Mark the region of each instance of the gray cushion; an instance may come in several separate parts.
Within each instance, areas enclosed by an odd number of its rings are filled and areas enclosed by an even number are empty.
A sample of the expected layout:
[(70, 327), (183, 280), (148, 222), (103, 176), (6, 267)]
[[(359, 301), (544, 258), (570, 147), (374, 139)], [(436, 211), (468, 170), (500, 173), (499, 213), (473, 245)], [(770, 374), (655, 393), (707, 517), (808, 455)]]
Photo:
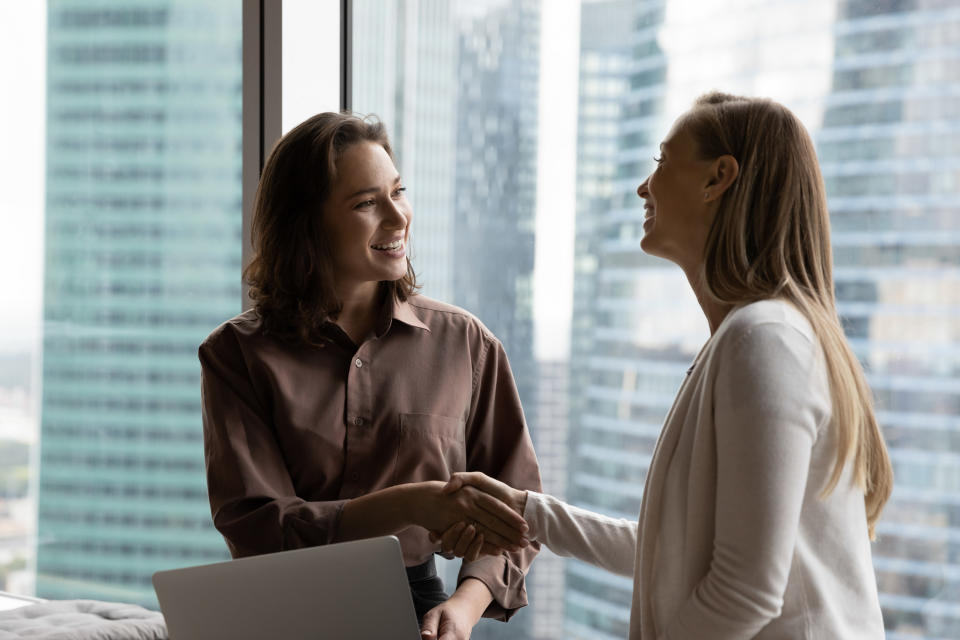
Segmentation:
[(163, 618), (161, 614), (136, 605), (88, 600), (63, 600), (38, 603), (12, 610), (0, 612), (0, 640), (8, 640), (16, 638), (27, 638), (47, 640), (167, 640), (168, 636)]

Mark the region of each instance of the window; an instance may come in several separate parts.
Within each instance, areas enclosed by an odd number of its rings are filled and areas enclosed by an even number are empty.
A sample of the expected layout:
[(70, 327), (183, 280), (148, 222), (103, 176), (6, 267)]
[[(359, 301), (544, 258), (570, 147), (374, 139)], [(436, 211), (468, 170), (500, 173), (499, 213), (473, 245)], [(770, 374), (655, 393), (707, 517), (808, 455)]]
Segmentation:
[[(541, 463), (546, 491), (611, 515), (636, 519), (646, 470), (662, 421), (685, 371), (708, 332), (679, 268), (639, 252), (643, 211), (635, 192), (672, 120), (706, 89), (775, 97), (792, 108), (809, 128), (818, 144), (833, 222), (837, 296), (849, 338), (868, 373), (898, 478), (873, 550), (885, 619), (891, 638), (945, 638), (960, 635), (960, 581), (953, 575), (958, 549), (953, 504), (960, 495), (959, 315), (954, 292), (960, 290), (960, 219), (957, 207), (957, 59), (960, 15), (939, 4), (836, 2), (797, 3), (769, 0), (743, 8), (679, 1), (585, 0), (575, 21), (562, 23), (563, 3), (510, 0), (418, 2), (354, 0), (353, 108), (378, 115), (387, 123), (415, 213), (413, 257), (426, 294), (465, 307), (479, 316), (506, 344)], [(506, 625), (482, 622), (474, 638), (624, 638), (633, 582), (542, 552), (528, 578), (529, 606)], [(557, 155), (576, 159), (575, 171), (565, 175), (543, 165)], [(545, 119), (569, 107), (576, 112), (565, 128)], [(556, 68), (563, 66), (574, 91), (557, 90)], [(563, 203), (548, 199), (569, 180), (576, 186)], [(578, 54), (572, 64), (550, 46), (558, 40)], [(565, 334), (556, 332), (557, 317), (569, 322)]]
[[(144, 3), (51, 1), (4, 7), (4, 36), (23, 30), (25, 39), (6, 51), (11, 69), (23, 63), (40, 82), (17, 84), (24, 108), (5, 122), (24, 122), (20, 145), (30, 161), (4, 175), (24, 176), (10, 183), (21, 204), (14, 215), (21, 219), (6, 271), (22, 278), (24, 297), (5, 307), (21, 315), (5, 323), (0, 398), (4, 419), (4, 527), (17, 542), (4, 550), (0, 588), (54, 598), (100, 598), (156, 606), (150, 576), (154, 570), (228, 558), (222, 539), (211, 525), (206, 497), (200, 418), (198, 344), (215, 326), (240, 310), (241, 11), (239, 3), (158, 1)], [(28, 445), (36, 445), (33, 470), (29, 473)]]
[[(635, 191), (673, 118), (707, 89), (776, 97), (800, 115), (816, 141), (830, 200), (837, 298), (849, 340), (866, 368), (897, 476), (873, 552), (888, 638), (936, 640), (960, 636), (960, 210), (957, 206), (960, 158), (960, 14), (948, 1), (762, 0), (745, 9), (686, 0), (353, 0), (350, 59), (340, 60), (339, 2), (283, 2), (281, 109), (266, 114), (277, 135), (316, 111), (336, 109), (341, 62), (348, 62), (352, 108), (385, 120), (416, 213), (413, 258), (426, 294), (474, 311), (506, 345), (542, 466), (545, 490), (587, 508), (633, 519), (638, 512), (646, 469), (673, 393), (708, 330), (678, 268), (639, 252), (643, 212)], [(88, 597), (156, 605), (148, 577), (156, 570), (227, 558), (224, 543), (211, 526), (203, 473), (197, 345), (216, 326), (242, 308), (243, 5), (228, 0), (50, 1), (0, 7), (4, 71), (20, 99), (2, 104), (10, 155), (0, 160), (5, 233), (0, 235), (0, 265), (9, 276), (0, 298), (0, 529), (8, 543), (0, 557), (0, 589), (46, 597)], [(484, 621), (474, 638), (624, 638), (633, 582), (543, 552), (527, 581), (531, 605), (506, 625)]]

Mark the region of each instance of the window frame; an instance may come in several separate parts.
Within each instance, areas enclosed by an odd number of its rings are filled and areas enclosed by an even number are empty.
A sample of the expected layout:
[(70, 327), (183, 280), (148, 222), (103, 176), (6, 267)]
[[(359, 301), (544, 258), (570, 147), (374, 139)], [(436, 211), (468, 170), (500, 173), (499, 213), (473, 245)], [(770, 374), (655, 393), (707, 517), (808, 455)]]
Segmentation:
[[(241, 275), (252, 258), (251, 233), (254, 201), (260, 176), (267, 156), (282, 134), (282, 97), (283, 89), (282, 66), (282, 0), (243, 0), (242, 73), (242, 227)], [(340, 0), (339, 65), (340, 110), (351, 110), (352, 74), (352, 0)], [(246, 282), (241, 282), (241, 307), (245, 311), (252, 307)]]

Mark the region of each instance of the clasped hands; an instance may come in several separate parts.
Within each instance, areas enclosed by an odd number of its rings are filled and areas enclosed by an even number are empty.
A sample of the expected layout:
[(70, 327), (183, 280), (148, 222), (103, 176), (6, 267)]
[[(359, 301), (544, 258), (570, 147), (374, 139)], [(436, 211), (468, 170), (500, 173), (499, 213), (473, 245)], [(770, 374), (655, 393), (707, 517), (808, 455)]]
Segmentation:
[(522, 515), (526, 504), (527, 492), (513, 488), (480, 472), (460, 472), (453, 475), (440, 491), (436, 516), (427, 528), (433, 541), (439, 541), (444, 552), (472, 561), (483, 555), (499, 555), (505, 551), (516, 551), (529, 545), (526, 535), (528, 527)]

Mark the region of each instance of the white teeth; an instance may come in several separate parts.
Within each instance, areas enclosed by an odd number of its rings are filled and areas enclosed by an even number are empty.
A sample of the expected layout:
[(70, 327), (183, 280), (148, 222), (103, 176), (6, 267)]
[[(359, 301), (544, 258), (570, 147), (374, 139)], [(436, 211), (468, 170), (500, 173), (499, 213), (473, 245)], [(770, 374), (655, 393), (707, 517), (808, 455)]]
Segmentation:
[(383, 245), (371, 245), (373, 249), (382, 250), (394, 250), (398, 249), (403, 246), (403, 240), (396, 240), (396, 241)]

